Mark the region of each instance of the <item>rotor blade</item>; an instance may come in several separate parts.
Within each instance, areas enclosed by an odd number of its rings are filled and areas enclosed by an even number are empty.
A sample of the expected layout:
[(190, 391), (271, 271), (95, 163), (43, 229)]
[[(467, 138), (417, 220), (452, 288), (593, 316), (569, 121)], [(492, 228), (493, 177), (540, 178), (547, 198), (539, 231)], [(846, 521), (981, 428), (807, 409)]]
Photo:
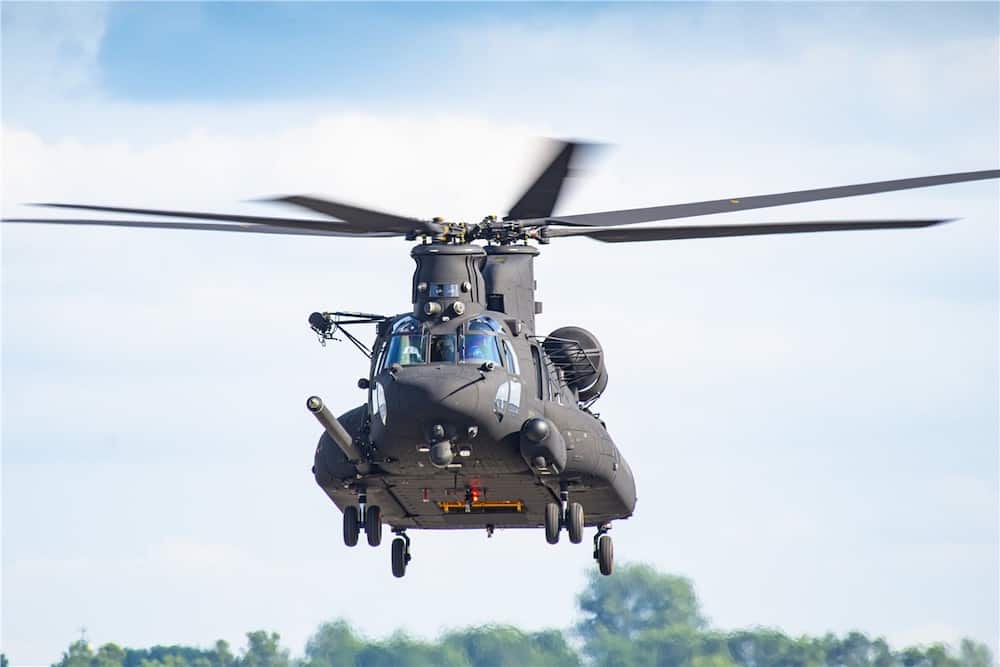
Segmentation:
[(817, 232), (912, 228), (921, 228), (952, 221), (948, 219), (929, 219), (925, 220), (884, 220), (841, 222), (794, 222), (726, 225), (653, 227), (621, 229), (616, 228), (547, 228), (542, 237), (584, 236), (612, 243), (690, 239)]
[(416, 231), (426, 231), (432, 233), (438, 233), (442, 230), (441, 226), (431, 222), (382, 212), (305, 195), (294, 195), (261, 200), (263, 201), (287, 203), (345, 221), (355, 229), (381, 232), (387, 231), (405, 234)]
[(322, 231), (341, 232), (343, 236), (357, 234), (364, 235), (372, 230), (358, 228), (346, 222), (319, 220), (311, 220), (235, 214), (229, 214), (120, 207), (58, 203), (39, 203), (31, 205), (65, 209), (134, 214), (162, 217), (184, 218), (238, 223), (259, 224), (274, 226)]
[(31, 224), (79, 225), (147, 228), (158, 229), (174, 229), (257, 233), (268, 234), (348, 237), (377, 237), (393, 236), (397, 234), (373, 232), (365, 233), (286, 227), (258, 224), (230, 224), (216, 223), (135, 221), (79, 219), (20, 218), (2, 219), (2, 223)]
[(510, 210), (503, 220), (518, 220), (536, 218), (544, 218), (552, 215), (565, 181), (570, 174), (574, 159), (574, 153), (578, 156), (581, 151), (593, 145), (584, 143), (555, 141), (555, 154)]
[(613, 226), (697, 216), (816, 201), (962, 182), (1000, 178), (1000, 170), (984, 170), (868, 183), (774, 194), (732, 198), (662, 206), (554, 217), (543, 220), (523, 222), (557, 225), (580, 226)]

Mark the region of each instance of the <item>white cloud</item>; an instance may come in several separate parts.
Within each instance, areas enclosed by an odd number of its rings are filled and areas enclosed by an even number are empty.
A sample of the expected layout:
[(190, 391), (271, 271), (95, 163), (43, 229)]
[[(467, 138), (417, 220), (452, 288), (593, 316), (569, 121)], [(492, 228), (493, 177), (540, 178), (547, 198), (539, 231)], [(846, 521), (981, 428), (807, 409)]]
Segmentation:
[(5, 3), (2, 8), (3, 28), (3, 90), (5, 107), (12, 103), (17, 107), (24, 99), (56, 101), (94, 94), (98, 85), (98, 52), (105, 32), (109, 7), (105, 2), (81, 3)]

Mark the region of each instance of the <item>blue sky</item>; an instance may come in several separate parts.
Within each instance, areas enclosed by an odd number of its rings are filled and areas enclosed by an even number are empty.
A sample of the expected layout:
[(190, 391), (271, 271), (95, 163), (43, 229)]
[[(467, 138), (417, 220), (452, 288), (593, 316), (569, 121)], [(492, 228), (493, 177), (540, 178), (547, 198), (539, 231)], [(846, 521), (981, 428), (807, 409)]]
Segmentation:
[[(530, 174), (542, 136), (580, 137), (612, 143), (561, 206), (570, 214), (998, 166), (998, 7), (994, 4), (561, 4), (3, 4), (3, 213), (27, 213), (18, 202), (60, 200), (274, 213), (249, 198), (311, 191), (413, 215), (470, 218), (504, 212)], [(361, 357), (345, 347), (318, 347), (302, 322), (318, 308), (405, 311), (411, 267), (405, 243), (87, 229), (3, 227), (3, 648), (17, 665), (48, 664), (85, 625), (94, 641), (207, 643), (257, 627), (277, 628), (297, 651), (320, 621), (343, 616), (375, 636), (401, 626), (419, 635), (492, 618), (538, 628), (571, 625), (574, 595), (592, 564), (586, 549), (550, 548), (532, 533), (414, 535), (415, 565), (401, 583), (389, 576), (388, 553), (342, 547), (337, 514), (307, 475), (318, 430), (301, 405), (312, 392), (345, 409), (360, 402)], [(927, 231), (612, 246), (576, 239), (545, 247), (538, 266), (543, 332), (572, 322), (598, 333), (608, 352), (612, 380), (600, 410), (637, 475), (640, 501), (636, 517), (615, 527), (617, 555), (693, 577), (708, 615), (723, 629), (768, 624), (796, 634), (858, 629), (902, 643), (974, 637), (998, 648), (998, 187), (979, 183), (725, 216), (727, 222), (943, 215), (962, 221)], [(456, 590), (440, 584), (439, 560), (492, 604), (470, 614)], [(546, 573), (551, 588), (542, 599), (519, 567), (480, 579), (482, 564), (519, 563)]]

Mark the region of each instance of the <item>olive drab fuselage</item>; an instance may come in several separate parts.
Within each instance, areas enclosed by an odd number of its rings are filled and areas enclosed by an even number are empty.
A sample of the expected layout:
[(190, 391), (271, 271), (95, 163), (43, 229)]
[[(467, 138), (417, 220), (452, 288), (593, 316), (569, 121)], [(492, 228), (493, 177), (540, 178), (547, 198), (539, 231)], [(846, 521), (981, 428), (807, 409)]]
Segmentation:
[(535, 336), (535, 314), (540, 308), (534, 297), (533, 260), (539, 250), (526, 245), (487, 246), (429, 243), (415, 246), (411, 254), (417, 265), (412, 282), (413, 311), (380, 322), (372, 353), (367, 402), (338, 418), (365, 457), (365, 473), (324, 433), (317, 448), (314, 472), (318, 483), (341, 510), (358, 503), (359, 493), (381, 508), (382, 520), (394, 529), (429, 528), (537, 527), (543, 524), (545, 505), (559, 500), (564, 490), (586, 508), (586, 525), (600, 525), (632, 515), (636, 500), (632, 471), (615, 446), (603, 422), (580, 403), (578, 388), (566, 383), (567, 365), (551, 358), (544, 338)]

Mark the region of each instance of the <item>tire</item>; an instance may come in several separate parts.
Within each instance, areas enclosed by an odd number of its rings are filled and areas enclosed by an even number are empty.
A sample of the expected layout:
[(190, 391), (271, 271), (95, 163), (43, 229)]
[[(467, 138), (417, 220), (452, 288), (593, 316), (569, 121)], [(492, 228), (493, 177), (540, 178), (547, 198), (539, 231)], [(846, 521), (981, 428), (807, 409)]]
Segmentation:
[(349, 547), (357, 546), (360, 531), (359, 512), (357, 506), (348, 506), (343, 513), (343, 534), (345, 545)]
[(566, 523), (568, 535), (571, 542), (575, 544), (581, 543), (583, 539), (584, 521), (584, 514), (582, 504), (574, 502), (569, 504), (567, 511)]
[(392, 541), (391, 548), (391, 565), (393, 577), (402, 578), (405, 574), (407, 562), (406, 545), (405, 539), (401, 537), (397, 537)]
[(365, 531), (368, 543), (372, 547), (380, 546), (382, 534), (382, 520), (380, 507), (376, 505), (371, 505), (366, 508), (365, 517)]
[(546, 541), (550, 544), (557, 544), (559, 540), (559, 534), (561, 526), (561, 507), (556, 503), (547, 503), (545, 510), (545, 531)]
[(605, 576), (611, 575), (613, 571), (613, 545), (611, 537), (604, 535), (599, 538), (597, 549), (597, 556), (600, 573)]

